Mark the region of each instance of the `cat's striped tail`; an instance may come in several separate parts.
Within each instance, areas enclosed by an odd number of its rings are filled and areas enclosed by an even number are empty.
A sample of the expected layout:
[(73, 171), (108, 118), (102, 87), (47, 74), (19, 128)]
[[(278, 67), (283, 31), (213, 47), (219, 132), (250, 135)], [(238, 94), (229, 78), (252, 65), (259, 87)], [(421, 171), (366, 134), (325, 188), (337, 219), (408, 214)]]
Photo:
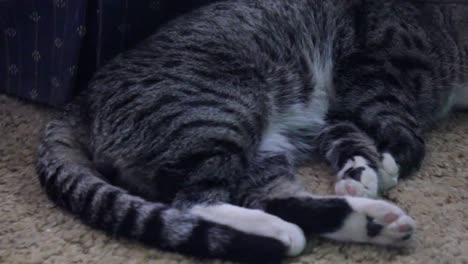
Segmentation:
[(288, 247), (278, 240), (267, 236), (257, 235), (219, 221), (211, 220), (203, 215), (198, 215), (193, 211), (180, 210), (163, 203), (150, 202), (130, 194), (124, 190), (106, 182), (95, 168), (80, 142), (80, 137), (71, 116), (65, 116), (49, 123), (45, 129), (42, 141), (39, 148), (37, 168), (41, 185), (51, 200), (71, 212), (89, 225), (105, 231), (111, 235), (127, 237), (164, 250), (173, 251), (197, 257), (207, 258), (218, 258), (244, 262), (268, 262), (279, 260), (288, 254)]

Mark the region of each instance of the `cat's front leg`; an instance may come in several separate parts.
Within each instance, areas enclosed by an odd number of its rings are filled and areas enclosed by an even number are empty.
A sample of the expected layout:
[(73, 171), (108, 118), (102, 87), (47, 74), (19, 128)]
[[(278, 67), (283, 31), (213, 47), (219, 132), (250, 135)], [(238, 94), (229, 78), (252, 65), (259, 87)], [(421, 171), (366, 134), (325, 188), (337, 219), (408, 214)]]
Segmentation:
[(330, 124), (324, 128), (317, 138), (315, 143), (319, 152), (332, 166), (336, 170), (337, 180), (335, 187), (335, 194), (362, 197), (377, 197), (383, 192), (395, 186), (398, 178), (398, 167), (390, 154), (386, 153), (380, 154), (375, 145), (374, 140), (352, 123), (345, 121), (339, 121)]

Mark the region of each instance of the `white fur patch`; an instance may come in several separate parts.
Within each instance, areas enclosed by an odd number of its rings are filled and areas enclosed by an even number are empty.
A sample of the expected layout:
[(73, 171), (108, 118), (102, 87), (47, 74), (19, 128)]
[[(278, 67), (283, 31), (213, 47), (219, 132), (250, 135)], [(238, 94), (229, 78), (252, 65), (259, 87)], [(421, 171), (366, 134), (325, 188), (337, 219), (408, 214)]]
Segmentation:
[(383, 153), (382, 164), (381, 171), (380, 169), (381, 180), (379, 183), (380, 188), (382, 191), (386, 191), (396, 186), (398, 182), (399, 174), (399, 167), (392, 155), (388, 153)]
[[(345, 221), (342, 227), (338, 231), (324, 235), (326, 237), (337, 240), (359, 242), (386, 245), (399, 246), (407, 244), (407, 241), (402, 238), (413, 234), (416, 224), (414, 220), (406, 214), (397, 206), (382, 200), (374, 200), (365, 198), (349, 197), (345, 197), (346, 200), (355, 212), (350, 215)], [(375, 223), (382, 225), (383, 227), (379, 234), (374, 237), (367, 236), (367, 217), (371, 217)]]
[[(274, 113), (267, 128), (264, 133), (262, 141), (259, 148), (261, 151), (284, 152), (290, 154), (296, 149), (295, 145), (300, 144), (300, 142), (291, 143), (285, 135), (289, 131), (296, 131), (303, 129), (308, 133), (317, 134), (325, 123), (324, 119), (329, 107), (329, 100), (330, 92), (333, 88), (333, 62), (331, 48), (327, 48), (325, 51), (321, 51), (317, 48), (313, 47), (309, 50), (304, 51), (304, 58), (308, 59), (308, 65), (313, 75), (312, 83), (314, 83), (314, 88), (312, 93), (310, 102), (304, 105), (300, 104), (293, 105), (286, 111), (282, 113), (278, 112)], [(307, 147), (308, 142), (306, 142), (304, 147)]]
[(248, 209), (227, 204), (220, 204), (222, 205), (206, 206), (195, 206), (190, 212), (204, 219), (234, 228), (235, 229), (247, 233), (272, 238), (280, 241), (289, 248), (288, 255), (295, 256), (302, 252), (306, 243), (305, 237), (301, 229), (297, 226), (291, 223), (289, 223), (275, 216), (271, 215), (259, 210)]
[[(260, 151), (281, 152), (292, 153), (301, 142), (297, 142), (291, 143), (285, 135), (287, 135), (289, 131), (297, 131), (302, 130), (307, 133), (316, 135), (324, 125), (324, 115), (321, 110), (317, 109), (318, 105), (311, 103), (310, 106), (302, 105), (293, 105), (285, 113), (275, 113), (272, 118), (268, 127), (264, 132), (262, 141), (259, 146)], [(307, 145), (311, 142), (304, 142), (304, 147), (307, 148)], [(327, 100), (325, 97), (323, 100)]]
[[(259, 147), (260, 151), (277, 152), (285, 152), (289, 153), (295, 149), (294, 145), (291, 144), (286, 136), (280, 134), (283, 129), (279, 125), (271, 124), (270, 125), (265, 132), (262, 140)], [(277, 123), (279, 121), (273, 121), (273, 123)]]
[[(339, 181), (335, 184), (335, 190), (336, 194), (341, 195), (357, 196), (366, 197), (376, 197), (378, 194), (378, 187), (379, 185), (377, 172), (368, 165), (368, 161), (364, 158), (360, 156), (356, 156), (347, 161), (343, 168), (338, 172), (338, 177)], [(361, 173), (360, 182), (353, 179), (343, 179), (346, 171), (351, 168), (365, 168)]]

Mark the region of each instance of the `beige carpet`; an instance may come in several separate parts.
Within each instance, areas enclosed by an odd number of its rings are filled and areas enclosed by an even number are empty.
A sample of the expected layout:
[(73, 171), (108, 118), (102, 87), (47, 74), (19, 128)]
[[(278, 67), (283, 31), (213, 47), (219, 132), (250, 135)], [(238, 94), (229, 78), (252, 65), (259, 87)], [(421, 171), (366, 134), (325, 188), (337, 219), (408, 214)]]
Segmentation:
[[(0, 263), (192, 263), (196, 261), (173, 254), (166, 254), (131, 241), (114, 239), (83, 225), (68, 214), (61, 211), (48, 201), (40, 189), (33, 166), (38, 133), (49, 117), (47, 110), (8, 98), (0, 95)], [(409, 212), (419, 224), (413, 247), (403, 250), (393, 250), (371, 246), (336, 243), (320, 239), (312, 239), (306, 251), (301, 257), (288, 260), (289, 263), (443, 263), (451, 264), (468, 263), (468, 113), (459, 113), (454, 115), (429, 136), (428, 155), (422, 171), (410, 179), (403, 182), (389, 194), (389, 198)], [(320, 193), (332, 193), (332, 176), (326, 166), (317, 165), (302, 171), (304, 178), (311, 190)]]

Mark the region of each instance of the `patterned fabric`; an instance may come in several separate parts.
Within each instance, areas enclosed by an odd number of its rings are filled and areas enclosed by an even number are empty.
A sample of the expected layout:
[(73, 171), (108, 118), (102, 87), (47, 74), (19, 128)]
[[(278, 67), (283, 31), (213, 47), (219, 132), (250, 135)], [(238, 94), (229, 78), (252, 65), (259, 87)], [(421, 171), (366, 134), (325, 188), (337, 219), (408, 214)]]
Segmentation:
[(0, 92), (30, 100), (55, 106), (61, 106), (70, 100), (73, 95), (86, 84), (92, 74), (109, 59), (138, 42), (156, 29), (158, 25), (179, 14), (199, 5), (215, 1), (211, 0), (85, 0), (0, 0), (0, 87)]
[(86, 1), (44, 0), (2, 0), (0, 4), (0, 28), (2, 35), (0, 41), (0, 92), (44, 103), (59, 104), (69, 98), (73, 89), (73, 84), (77, 71), (78, 54), (81, 41), (86, 32), (85, 25)]

